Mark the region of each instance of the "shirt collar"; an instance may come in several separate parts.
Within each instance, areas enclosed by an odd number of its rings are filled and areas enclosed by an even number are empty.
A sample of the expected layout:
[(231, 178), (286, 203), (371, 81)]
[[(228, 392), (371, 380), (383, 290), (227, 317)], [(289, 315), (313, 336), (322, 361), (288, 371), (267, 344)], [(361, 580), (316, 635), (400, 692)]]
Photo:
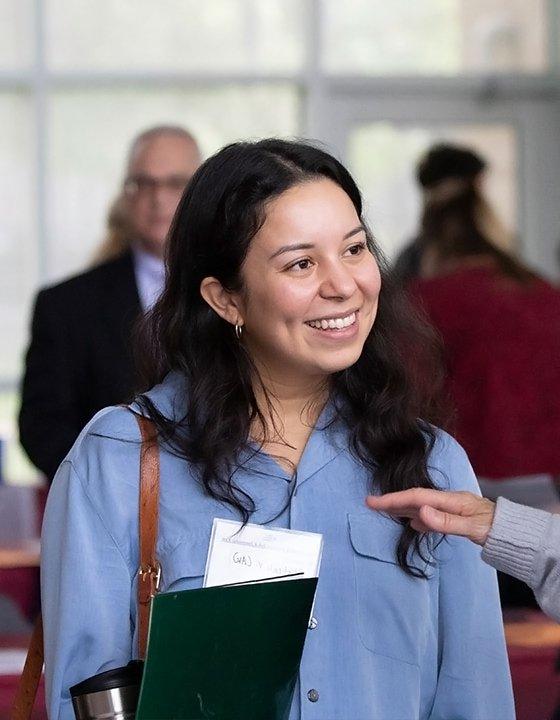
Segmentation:
[(164, 285), (165, 277), (165, 270), (164, 263), (162, 259), (147, 252), (137, 244), (132, 247), (134, 270), (136, 284), (141, 305), (143, 310), (149, 310), (157, 300), (160, 295)]
[(132, 250), (135, 268), (138, 272), (147, 274), (158, 279), (164, 276), (165, 272), (165, 267), (163, 259), (151, 253), (149, 253), (140, 247), (138, 243), (133, 243)]
[[(340, 417), (334, 400), (330, 399), (323, 409), (307, 442), (296, 471), (296, 486), (300, 486), (347, 448), (347, 432), (343, 421)], [(183, 374), (173, 370), (157, 385), (146, 394), (159, 411), (173, 421), (181, 420), (186, 415), (187, 391), (187, 384)], [(291, 474), (283, 468), (268, 454), (255, 447), (252, 451), (243, 453), (241, 457), (242, 466), (241, 471), (281, 478), (288, 482), (291, 478)]]
[[(187, 389), (186, 380), (182, 374), (176, 371), (172, 371), (167, 374), (163, 380), (148, 391), (144, 393), (162, 415), (168, 419), (174, 421), (182, 420), (186, 413)], [(136, 401), (131, 406), (134, 411), (144, 414)]]
[[(309, 437), (295, 472), (296, 488), (301, 486), (347, 448), (347, 435), (343, 420), (339, 417), (335, 403), (331, 398), (323, 409)], [(283, 467), (270, 455), (254, 446), (254, 451), (245, 453), (241, 458), (244, 470), (249, 472), (278, 478), (288, 482), (294, 479), (294, 475), (287, 469)]]

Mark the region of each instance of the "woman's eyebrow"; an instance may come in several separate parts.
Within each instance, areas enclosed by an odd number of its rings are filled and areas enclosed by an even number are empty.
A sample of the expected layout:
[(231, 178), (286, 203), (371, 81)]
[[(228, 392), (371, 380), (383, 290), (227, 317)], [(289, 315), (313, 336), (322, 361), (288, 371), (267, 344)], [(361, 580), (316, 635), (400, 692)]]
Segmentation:
[(273, 253), (269, 258), (270, 260), (284, 253), (292, 251), (313, 249), (315, 246), (309, 243), (296, 243), (298, 244), (287, 245), (283, 246)]
[[(307, 250), (312, 249), (316, 246), (314, 244), (306, 243), (299, 243), (295, 244), (287, 245), (281, 247), (270, 256), (269, 260), (273, 259), (278, 256), (284, 253), (292, 251)], [(365, 228), (361, 225), (360, 225), (344, 235), (343, 240), (346, 240), (360, 232), (365, 232)]]
[(362, 224), (344, 235), (343, 240), (346, 240), (358, 233), (361, 232), (365, 232), (365, 228)]

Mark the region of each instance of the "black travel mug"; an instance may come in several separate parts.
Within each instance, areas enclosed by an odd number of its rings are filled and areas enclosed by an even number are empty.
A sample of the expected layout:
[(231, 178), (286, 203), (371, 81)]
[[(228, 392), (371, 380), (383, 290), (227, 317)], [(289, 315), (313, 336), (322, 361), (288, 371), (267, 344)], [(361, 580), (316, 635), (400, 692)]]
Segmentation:
[(137, 707), (143, 670), (143, 661), (132, 661), (126, 666), (117, 668), (97, 674), (71, 687), (70, 691), (76, 720), (134, 720)]

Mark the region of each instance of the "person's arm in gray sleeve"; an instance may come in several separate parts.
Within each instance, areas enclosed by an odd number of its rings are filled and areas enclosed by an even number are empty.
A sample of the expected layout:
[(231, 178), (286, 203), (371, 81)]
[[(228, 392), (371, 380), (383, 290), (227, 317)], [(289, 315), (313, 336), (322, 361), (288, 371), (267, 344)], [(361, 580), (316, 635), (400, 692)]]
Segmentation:
[(514, 503), (504, 498), (498, 498), (496, 509), (488, 537), (483, 547), (482, 558), (490, 565), (525, 582), (534, 592), (537, 600), (543, 611), (560, 622), (560, 516)]
[(499, 497), (497, 504), (469, 492), (452, 492), (421, 488), (415, 488), (381, 496), (368, 496), (367, 505), (375, 510), (388, 513), (397, 517), (409, 517), (413, 528), (421, 532), (435, 532), (466, 537), (483, 548), (482, 557), (488, 564), (525, 582), (533, 589), (537, 600), (543, 611), (560, 622), (560, 514), (553, 514), (514, 503)]

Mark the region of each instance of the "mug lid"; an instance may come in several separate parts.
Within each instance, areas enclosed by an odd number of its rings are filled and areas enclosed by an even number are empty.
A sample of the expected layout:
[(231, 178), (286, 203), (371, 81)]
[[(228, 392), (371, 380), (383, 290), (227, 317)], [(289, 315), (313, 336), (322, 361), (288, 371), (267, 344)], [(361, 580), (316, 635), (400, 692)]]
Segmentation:
[(140, 660), (132, 660), (127, 665), (99, 673), (78, 683), (70, 688), (70, 693), (72, 697), (76, 697), (87, 694), (135, 685), (139, 686), (141, 683), (144, 663)]

